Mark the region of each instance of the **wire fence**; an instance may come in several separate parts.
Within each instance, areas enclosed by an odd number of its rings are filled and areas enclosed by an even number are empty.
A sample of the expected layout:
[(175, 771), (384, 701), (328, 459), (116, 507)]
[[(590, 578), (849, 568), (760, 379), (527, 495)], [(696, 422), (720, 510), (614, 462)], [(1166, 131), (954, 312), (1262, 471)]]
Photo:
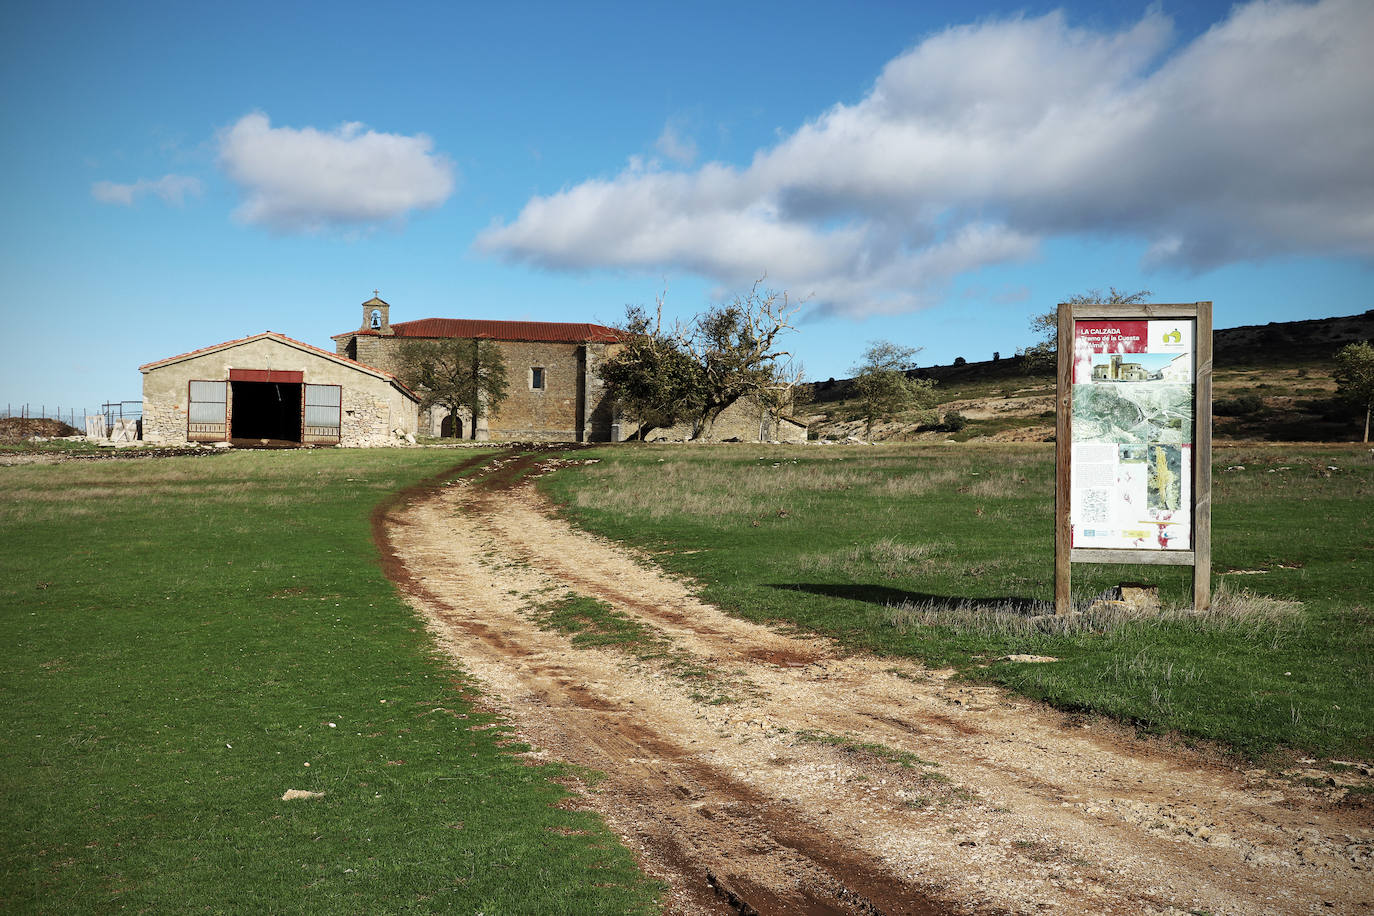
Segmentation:
[(86, 407), (49, 406), (44, 404), (34, 405), (30, 403), (18, 404), (7, 403), (0, 407), (0, 419), (18, 418), (25, 419), (47, 419), (62, 422), (79, 430), (85, 430), (85, 418), (89, 416), (104, 416), (106, 428), (113, 428), (117, 419), (141, 420), (142, 416), (142, 400), (104, 402), (94, 412)]

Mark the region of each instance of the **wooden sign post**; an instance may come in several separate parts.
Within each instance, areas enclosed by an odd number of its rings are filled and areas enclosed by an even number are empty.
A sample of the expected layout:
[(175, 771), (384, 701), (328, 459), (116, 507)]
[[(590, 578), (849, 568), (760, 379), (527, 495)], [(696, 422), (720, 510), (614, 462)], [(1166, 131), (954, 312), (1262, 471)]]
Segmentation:
[(1056, 443), (1056, 525), (1055, 612), (1062, 615), (1071, 612), (1071, 564), (1075, 562), (1192, 565), (1194, 609), (1210, 608), (1212, 302), (1184, 304), (1058, 304), (1058, 369)]

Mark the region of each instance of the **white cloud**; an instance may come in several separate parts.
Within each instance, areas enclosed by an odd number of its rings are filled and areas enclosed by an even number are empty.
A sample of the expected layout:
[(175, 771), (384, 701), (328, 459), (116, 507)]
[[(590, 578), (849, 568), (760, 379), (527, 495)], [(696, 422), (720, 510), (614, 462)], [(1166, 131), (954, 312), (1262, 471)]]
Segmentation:
[(740, 167), (711, 162), (685, 173), (636, 162), (613, 178), (590, 180), (528, 202), (513, 223), (495, 223), (479, 236), (477, 248), (509, 259), (555, 268), (690, 269), (731, 287), (769, 273), (770, 279), (829, 308), (857, 314), (905, 311), (937, 302), (957, 275), (1033, 256), (1044, 239), (1105, 234), (1139, 240), (1144, 263), (1195, 269), (1282, 254), (1374, 256), (1374, 73), (1367, 51), (1374, 42), (1374, 4), (1361, 0), (1328, 0), (1309, 5), (1273, 0), (1235, 7), (1228, 18), (1188, 44), (1172, 49), (1171, 23), (1156, 11), (1117, 33), (1074, 28), (1060, 12), (951, 28), (927, 38), (886, 65), (868, 94), (856, 104), (834, 106)]
[(681, 165), (690, 165), (695, 161), (698, 154), (698, 149), (697, 145), (690, 136), (685, 136), (681, 133), (678, 125), (670, 120), (665, 126), (655, 144), (655, 148), (668, 159)]
[(137, 198), (152, 193), (167, 203), (177, 206), (183, 205), (186, 196), (199, 196), (203, 191), (202, 183), (194, 177), (169, 174), (155, 180), (141, 179), (133, 183), (124, 184), (107, 181), (93, 182), (91, 189), (92, 196), (99, 202), (118, 205), (131, 206)]
[(423, 133), (412, 136), (374, 132), (357, 123), (348, 123), (328, 132), (311, 128), (272, 127), (266, 114), (256, 112), (245, 116), (218, 134), (220, 167), (243, 191), (246, 199), (234, 213), (237, 219), (277, 230), (311, 232), (333, 227), (378, 223), (399, 218), (413, 210), (438, 207), (451, 195), (455, 184), (455, 169), (449, 158), (433, 152), (433, 141)]

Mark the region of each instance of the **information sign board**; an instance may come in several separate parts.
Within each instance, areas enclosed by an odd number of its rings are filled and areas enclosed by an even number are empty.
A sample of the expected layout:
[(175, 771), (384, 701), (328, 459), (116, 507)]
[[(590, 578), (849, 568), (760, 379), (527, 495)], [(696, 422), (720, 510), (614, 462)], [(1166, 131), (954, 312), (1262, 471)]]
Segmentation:
[(1195, 603), (1202, 608), (1210, 603), (1210, 440), (1211, 302), (1185, 304), (1059, 305), (1059, 376), (1057, 442), (1056, 610), (1062, 613), (1069, 608), (1069, 564), (1075, 562), (1193, 564)]
[(1071, 489), (1072, 547), (1138, 550), (1186, 550), (1192, 548), (1191, 487), (1194, 414), (1194, 321), (1180, 318), (1144, 321), (1092, 319), (1074, 320)]

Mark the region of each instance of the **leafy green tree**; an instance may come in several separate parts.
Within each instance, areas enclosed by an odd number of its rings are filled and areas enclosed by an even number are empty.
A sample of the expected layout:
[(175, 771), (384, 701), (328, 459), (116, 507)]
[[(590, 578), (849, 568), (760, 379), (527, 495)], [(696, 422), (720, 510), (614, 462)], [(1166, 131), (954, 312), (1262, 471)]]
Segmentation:
[(505, 362), (498, 344), (490, 340), (462, 338), (407, 341), (400, 351), (398, 378), (421, 396), (420, 409), (445, 408), (453, 415), (464, 409), (469, 410), (472, 418), (471, 438), (476, 438), (477, 421), (494, 413), (507, 394), (508, 385)]
[(863, 361), (852, 368), (854, 391), (860, 402), (866, 425), (866, 437), (871, 439), (874, 423), (878, 420), (887, 420), (915, 407), (929, 408), (934, 402), (934, 380), (909, 378), (906, 371), (915, 368), (914, 356), (922, 349), (880, 340), (872, 342), (864, 353)]
[[(1058, 320), (1057, 310), (1033, 315), (1029, 324), (1030, 330), (1041, 338), (1035, 343), (1025, 348), (1018, 348), (1017, 353), (1023, 360), (1023, 364), (1028, 372), (1053, 372), (1057, 365)], [(1152, 293), (1146, 289), (1130, 293), (1122, 292), (1113, 286), (1105, 293), (1099, 289), (1092, 289), (1068, 298), (1065, 302), (1075, 305), (1116, 304), (1137, 304), (1145, 302)]]
[(1339, 396), (1361, 408), (1365, 411), (1364, 442), (1369, 443), (1370, 415), (1374, 408), (1374, 347), (1367, 341), (1345, 345), (1336, 355), (1336, 369), (1334, 373)]
[(670, 427), (696, 416), (701, 408), (701, 369), (677, 337), (662, 329), (662, 297), (652, 320), (641, 306), (627, 306), (626, 320), (621, 329), (627, 337), (621, 349), (598, 367), (597, 374), (610, 389), (620, 408), (639, 424), (639, 438), (644, 438), (655, 429)]

